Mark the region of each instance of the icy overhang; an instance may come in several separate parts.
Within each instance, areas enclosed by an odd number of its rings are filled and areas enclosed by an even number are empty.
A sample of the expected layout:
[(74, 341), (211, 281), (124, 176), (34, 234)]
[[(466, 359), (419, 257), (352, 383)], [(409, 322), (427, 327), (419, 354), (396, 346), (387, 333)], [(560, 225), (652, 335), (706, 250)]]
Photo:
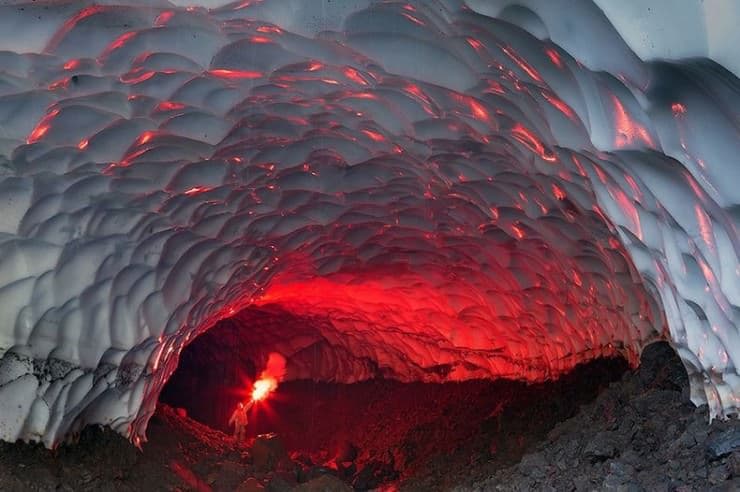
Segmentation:
[[(0, 203), (0, 439), (42, 440), (49, 447), (88, 424), (107, 424), (140, 443), (159, 393), (188, 341), (226, 316), (241, 320), (257, 359), (276, 349), (288, 357), (288, 376), (351, 381), (379, 376), (428, 381), (505, 377), (536, 381), (552, 378), (587, 359), (620, 352), (634, 364), (646, 343), (666, 337), (677, 349), (692, 377), (692, 400), (709, 403), (713, 416), (735, 414), (740, 394), (738, 322), (740, 305), (738, 79), (715, 63), (699, 60), (645, 62), (632, 52), (601, 11), (590, 2), (476, 2), (314, 2), (267, 0), (239, 2), (210, 10), (167, 4), (33, 3), (0, 7)], [(248, 309), (288, 312), (306, 325), (272, 320), (255, 325)], [(311, 344), (321, 346), (321, 357), (307, 360), (302, 349)]]

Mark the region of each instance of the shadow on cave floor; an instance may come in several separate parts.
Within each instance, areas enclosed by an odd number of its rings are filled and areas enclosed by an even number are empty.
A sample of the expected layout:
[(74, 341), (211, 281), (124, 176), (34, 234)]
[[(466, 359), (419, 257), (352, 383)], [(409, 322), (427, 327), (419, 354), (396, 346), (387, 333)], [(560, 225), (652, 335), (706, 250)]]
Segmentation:
[(258, 438), (240, 446), (223, 433), (184, 416), (184, 412), (162, 404), (150, 424), (143, 453), (109, 430), (86, 429), (76, 446), (62, 446), (53, 453), (35, 445), (0, 443), (0, 490), (330, 490), (368, 489), (395, 490), (705, 490), (715, 486), (720, 490), (736, 490), (740, 480), (740, 427), (737, 420), (708, 424), (706, 407), (695, 408), (688, 402), (686, 374), (668, 346), (655, 345), (646, 350), (640, 370), (626, 372), (623, 360), (599, 360), (582, 366), (554, 383), (528, 386), (507, 381), (476, 381), (442, 384), (404, 384), (384, 379), (349, 385), (317, 384), (305, 381), (284, 382), (266, 407), (252, 416), (250, 432), (277, 432), (278, 438)]

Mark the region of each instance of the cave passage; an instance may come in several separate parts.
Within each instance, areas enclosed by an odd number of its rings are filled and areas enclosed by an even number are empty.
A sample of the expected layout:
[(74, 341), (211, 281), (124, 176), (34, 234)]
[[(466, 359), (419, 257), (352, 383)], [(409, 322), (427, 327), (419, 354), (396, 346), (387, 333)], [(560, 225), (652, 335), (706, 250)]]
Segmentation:
[[(556, 424), (574, 415), (581, 405), (590, 401), (608, 384), (619, 379), (629, 366), (624, 358), (600, 358), (579, 366), (556, 381), (534, 384), (502, 379), (481, 379), (441, 383), (405, 382), (384, 378), (380, 368), (375, 377), (352, 383), (333, 382), (298, 379), (284, 381), (266, 401), (257, 403), (249, 413), (248, 439), (267, 433), (278, 434), (293, 458), (313, 465), (328, 466), (350, 475), (367, 466), (384, 466), (383, 480), (408, 479), (418, 473), (437, 473), (435, 480), (455, 480), (455, 473), (473, 461), (494, 460), (501, 466), (516, 462), (530, 445), (538, 441)], [(310, 321), (274, 307), (247, 310), (232, 318), (224, 320), (196, 339), (182, 352), (179, 365), (162, 392), (160, 402), (186, 411), (189, 417), (231, 435), (227, 420), (237, 403), (248, 398), (252, 383), (261, 369), (261, 355), (275, 349), (272, 337), (288, 343), (315, 330)], [(326, 342), (320, 340), (295, 353), (297, 358), (287, 360), (287, 375), (306, 374), (309, 361), (321, 362), (311, 354), (320, 354)], [(348, 448), (353, 449), (352, 470), (344, 470), (337, 460)], [(283, 326), (276, 336), (274, 326)]]

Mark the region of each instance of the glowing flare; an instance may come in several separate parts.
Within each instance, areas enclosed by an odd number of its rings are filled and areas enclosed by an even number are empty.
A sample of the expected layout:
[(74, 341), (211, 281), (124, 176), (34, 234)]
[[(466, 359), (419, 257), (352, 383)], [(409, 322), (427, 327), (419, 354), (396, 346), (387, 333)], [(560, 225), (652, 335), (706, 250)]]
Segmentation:
[(286, 369), (286, 361), (284, 357), (275, 352), (269, 354), (266, 366), (253, 386), (251, 397), (254, 402), (266, 399), (271, 393), (277, 389), (279, 382), (284, 378)]
[(253, 390), (251, 396), (253, 401), (260, 401), (266, 399), (269, 394), (274, 391), (277, 387), (277, 381), (273, 378), (268, 378), (257, 380), (254, 384)]

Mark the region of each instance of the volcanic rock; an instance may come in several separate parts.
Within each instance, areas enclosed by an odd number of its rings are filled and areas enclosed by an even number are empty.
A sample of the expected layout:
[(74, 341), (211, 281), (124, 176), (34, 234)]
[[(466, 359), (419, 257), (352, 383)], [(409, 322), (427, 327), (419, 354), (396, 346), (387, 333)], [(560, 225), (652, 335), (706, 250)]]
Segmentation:
[(275, 470), (279, 464), (288, 460), (288, 456), (282, 441), (276, 434), (271, 433), (258, 436), (255, 440), (252, 447), (252, 457), (254, 466), (259, 470), (268, 471)]
[(296, 492), (352, 492), (353, 488), (348, 485), (333, 475), (325, 474), (300, 485), (293, 490)]
[(707, 452), (710, 458), (715, 459), (725, 456), (740, 448), (740, 428), (735, 427), (725, 431), (710, 440), (707, 444)]

